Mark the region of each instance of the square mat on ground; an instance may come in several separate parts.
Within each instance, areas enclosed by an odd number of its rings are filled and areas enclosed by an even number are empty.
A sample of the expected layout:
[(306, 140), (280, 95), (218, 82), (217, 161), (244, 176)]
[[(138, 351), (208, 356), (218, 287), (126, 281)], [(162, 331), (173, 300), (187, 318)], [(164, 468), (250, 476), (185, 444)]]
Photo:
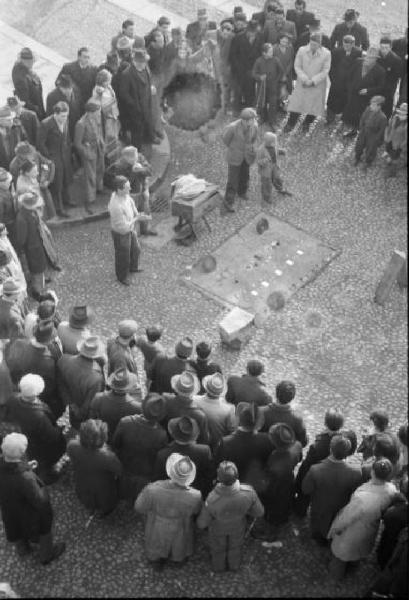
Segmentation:
[[(189, 274), (185, 274), (184, 280), (226, 307), (238, 306), (251, 312), (260, 313), (269, 305), (268, 299), (273, 292), (281, 292), (285, 302), (297, 290), (313, 280), (341, 251), (326, 245), (304, 231), (284, 221), (267, 214), (261, 213), (233, 235), (210, 255), (216, 260), (216, 268), (210, 273), (203, 272), (203, 258), (196, 262)], [(257, 234), (256, 227), (261, 218), (265, 218), (270, 226), (261, 234)]]

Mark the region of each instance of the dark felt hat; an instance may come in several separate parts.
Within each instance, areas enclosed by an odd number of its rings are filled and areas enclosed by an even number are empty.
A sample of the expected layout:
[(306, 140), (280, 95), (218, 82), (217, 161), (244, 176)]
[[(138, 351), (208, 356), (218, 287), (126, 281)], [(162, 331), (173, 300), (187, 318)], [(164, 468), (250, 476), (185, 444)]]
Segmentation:
[(149, 393), (144, 399), (142, 403), (142, 411), (143, 415), (147, 420), (154, 421), (161, 421), (165, 417), (166, 413), (166, 404), (164, 398), (160, 395), (156, 393)]
[(276, 448), (280, 448), (292, 445), (295, 441), (295, 435), (293, 429), (288, 425), (284, 423), (276, 423), (270, 427), (269, 432), (269, 436), (273, 444)]
[(82, 329), (93, 320), (94, 314), (91, 308), (85, 305), (76, 305), (70, 309), (69, 318), (69, 324), (72, 328), (77, 329)]
[(170, 419), (168, 426), (168, 430), (173, 439), (178, 442), (185, 443), (196, 441), (198, 437), (200, 432), (199, 427), (196, 421), (187, 416), (183, 416), (176, 418)]

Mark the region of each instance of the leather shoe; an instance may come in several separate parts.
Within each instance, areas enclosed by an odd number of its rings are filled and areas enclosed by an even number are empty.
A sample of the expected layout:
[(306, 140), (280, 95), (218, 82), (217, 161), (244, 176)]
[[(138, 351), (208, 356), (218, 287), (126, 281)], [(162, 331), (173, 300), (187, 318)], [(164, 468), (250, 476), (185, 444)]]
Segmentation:
[(51, 555), (48, 559), (40, 561), (42, 565), (46, 565), (57, 559), (64, 553), (66, 549), (66, 545), (65, 542), (59, 542), (54, 545), (53, 550)]
[(143, 233), (145, 234), (142, 235), (151, 236), (156, 236), (158, 235), (157, 231), (153, 230), (149, 230)]
[(137, 269), (131, 269), (130, 272), (135, 273), (139, 273), (144, 271), (144, 269), (139, 268)]
[(123, 280), (118, 280), (120, 283), (126, 286), (130, 286), (130, 282), (127, 278)]
[(157, 136), (155, 136), (152, 142), (153, 145), (158, 145), (160, 144), (162, 140)]
[(226, 203), (223, 203), (223, 205), (226, 211), (232, 213), (236, 212), (235, 208), (233, 206)]
[(57, 216), (60, 218), (68, 218), (71, 216), (68, 213), (63, 210), (59, 211), (57, 211)]

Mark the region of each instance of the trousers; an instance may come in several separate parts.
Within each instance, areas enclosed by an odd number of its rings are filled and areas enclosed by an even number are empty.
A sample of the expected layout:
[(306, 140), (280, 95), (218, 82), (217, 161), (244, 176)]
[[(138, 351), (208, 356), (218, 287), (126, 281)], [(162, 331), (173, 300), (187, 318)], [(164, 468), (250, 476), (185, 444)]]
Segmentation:
[(236, 570), (239, 568), (241, 560), (241, 551), (244, 541), (244, 532), (241, 530), (227, 534), (218, 534), (209, 530), (209, 537), (212, 567), (214, 571), (222, 571), (226, 570), (226, 565), (231, 570)]
[(85, 194), (85, 207), (94, 202), (95, 202), (97, 190), (102, 192), (103, 186), (104, 160), (103, 151), (98, 151), (96, 156), (91, 159), (83, 159), (84, 188)]
[(130, 271), (134, 271), (138, 269), (139, 262), (139, 258), (141, 250), (135, 231), (132, 231), (126, 234), (120, 234), (112, 231), (115, 255), (115, 270), (118, 281), (124, 281), (128, 276)]
[(357, 138), (355, 148), (355, 157), (359, 161), (365, 149), (365, 161), (367, 165), (371, 164), (375, 160), (379, 143), (378, 136), (374, 136), (368, 133), (365, 129), (361, 129)]
[(230, 206), (234, 204), (236, 194), (243, 196), (248, 192), (249, 182), (250, 166), (244, 159), (240, 165), (228, 165), (228, 174), (224, 202)]
[(52, 197), (54, 204), (55, 209), (58, 214), (63, 208), (63, 206), (67, 206), (71, 203), (70, 188), (70, 183), (68, 182), (67, 175), (65, 169), (63, 169), (59, 177), (54, 178), (53, 182), (51, 182), (49, 187)]
[(272, 192), (273, 186), (280, 192), (283, 188), (283, 183), (278, 165), (272, 165), (272, 170), (271, 177), (261, 177), (261, 195), (264, 202), (271, 203), (272, 201)]
[[(146, 214), (149, 215), (151, 214), (150, 203), (150, 198), (149, 191), (148, 189), (144, 191), (137, 194), (136, 201), (137, 210)], [(145, 235), (148, 230), (149, 230), (150, 226), (148, 221), (139, 221), (139, 230), (141, 235)]]

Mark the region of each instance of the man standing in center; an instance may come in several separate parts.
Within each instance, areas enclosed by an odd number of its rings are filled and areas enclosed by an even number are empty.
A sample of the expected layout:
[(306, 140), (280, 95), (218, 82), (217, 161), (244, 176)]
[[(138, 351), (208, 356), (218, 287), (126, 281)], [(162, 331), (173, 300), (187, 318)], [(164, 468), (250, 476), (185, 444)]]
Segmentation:
[(224, 200), (224, 206), (228, 212), (236, 212), (233, 206), (236, 194), (245, 199), (248, 190), (249, 182), (249, 171), (250, 165), (255, 161), (256, 150), (257, 132), (258, 128), (256, 120), (257, 115), (253, 108), (246, 108), (242, 110), (239, 119), (227, 125), (223, 132), (222, 137), (224, 143), (227, 147), (228, 178)]
[(137, 220), (150, 220), (151, 216), (146, 215), (139, 213), (130, 194), (130, 184), (128, 179), (122, 175), (115, 178), (115, 191), (112, 195), (108, 207), (111, 223), (111, 230), (114, 243), (115, 255), (115, 270), (118, 281), (124, 285), (130, 286), (129, 275), (130, 272), (140, 272), (139, 265), (140, 247), (134, 227)]

